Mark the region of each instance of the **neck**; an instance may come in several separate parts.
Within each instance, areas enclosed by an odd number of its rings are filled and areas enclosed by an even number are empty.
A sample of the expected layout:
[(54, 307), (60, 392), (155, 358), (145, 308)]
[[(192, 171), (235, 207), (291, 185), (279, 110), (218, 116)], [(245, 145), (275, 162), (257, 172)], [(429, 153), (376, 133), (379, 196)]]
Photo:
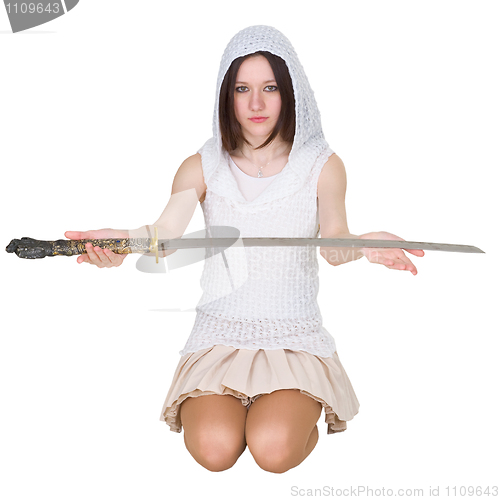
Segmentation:
[(256, 150), (254, 145), (243, 144), (237, 151), (251, 162), (258, 166), (263, 166), (272, 161), (284, 155), (288, 155), (291, 149), (291, 145), (281, 140), (275, 140), (262, 149)]

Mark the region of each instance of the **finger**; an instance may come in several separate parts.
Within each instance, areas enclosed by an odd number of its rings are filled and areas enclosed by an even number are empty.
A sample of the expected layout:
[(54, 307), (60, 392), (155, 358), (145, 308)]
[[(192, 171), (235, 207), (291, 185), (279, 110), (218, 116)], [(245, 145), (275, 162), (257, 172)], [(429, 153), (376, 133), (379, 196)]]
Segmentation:
[(82, 232), (78, 231), (66, 231), (64, 234), (66, 238), (71, 239), (85, 239), (81, 237)]
[(421, 257), (425, 255), (424, 251), (420, 249), (404, 249), (405, 251), (414, 255), (417, 256)]
[(112, 267), (112, 263), (109, 256), (105, 253), (104, 249), (102, 249), (98, 246), (97, 245), (94, 249), (103, 267)]
[(412, 272), (416, 270), (415, 266), (411, 265), (412, 264), (407, 264), (403, 262), (395, 262), (391, 265), (385, 266), (387, 267), (394, 270), (398, 270), (403, 271), (407, 270)]
[(108, 249), (104, 249), (104, 253), (107, 255), (113, 266), (114, 266), (118, 267), (123, 261), (126, 256), (126, 254), (117, 254)]
[(104, 267), (99, 256), (97, 254), (94, 248), (91, 243), (88, 243), (84, 246), (86, 247), (87, 255), (91, 264), (93, 264), (100, 268)]
[(117, 263), (116, 254), (108, 249), (104, 249), (102, 250), (103, 256), (101, 256), (101, 260), (103, 260), (107, 259), (106, 262), (106, 267), (113, 267), (117, 265)]
[(81, 254), (83, 255), (79, 255), (77, 259), (77, 263), (81, 264), (82, 263), (89, 263), (89, 258), (87, 254)]
[[(381, 264), (392, 270), (409, 270), (413, 275), (417, 275), (417, 269), (405, 254), (402, 249), (372, 249), (367, 257), (370, 262)], [(417, 250), (417, 252), (424, 252), (421, 250)]]
[(67, 238), (75, 240), (88, 239), (94, 239), (96, 231), (66, 231), (64, 234)]
[(121, 255), (115, 253), (108, 249), (102, 249), (99, 247), (95, 247), (96, 252), (104, 266), (105, 267), (116, 267), (120, 265), (122, 261)]
[(417, 270), (413, 263), (407, 258), (405, 256), (405, 259), (396, 260), (393, 266), (387, 266), (392, 269), (397, 270), (406, 270), (412, 272), (413, 276), (417, 274)]
[(412, 272), (412, 274), (416, 275), (417, 273), (417, 269), (415, 265), (413, 263), (403, 252), (403, 256), (402, 254), (401, 259), (406, 265), (405, 271), (406, 270), (408, 270)]

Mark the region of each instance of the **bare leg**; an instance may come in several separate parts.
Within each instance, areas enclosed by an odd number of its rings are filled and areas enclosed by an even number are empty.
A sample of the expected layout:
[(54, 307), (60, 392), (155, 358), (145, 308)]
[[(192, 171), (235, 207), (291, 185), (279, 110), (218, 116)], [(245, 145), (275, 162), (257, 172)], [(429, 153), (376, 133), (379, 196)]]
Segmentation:
[(255, 401), (248, 410), (245, 432), (246, 439), (250, 452), (259, 466), (268, 472), (282, 473), (298, 465), (309, 455), (316, 445), (318, 440), (318, 429), (316, 423), (321, 415), (322, 405), (310, 397), (295, 389), (279, 390), (262, 396)]
[(181, 404), (180, 413), (181, 422), (184, 429), (184, 439), (187, 449), (198, 463), (209, 470), (214, 472), (226, 470), (233, 466), (246, 447), (245, 434), (245, 423), (248, 411), (238, 398), (230, 395), (203, 395), (196, 397), (189, 397)]

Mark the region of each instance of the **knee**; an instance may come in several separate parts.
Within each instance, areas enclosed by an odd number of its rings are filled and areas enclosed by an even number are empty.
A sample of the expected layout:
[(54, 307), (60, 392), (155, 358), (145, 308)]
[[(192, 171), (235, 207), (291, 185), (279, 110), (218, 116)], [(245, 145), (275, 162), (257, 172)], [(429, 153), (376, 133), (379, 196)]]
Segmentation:
[(297, 465), (298, 465), (298, 461), (294, 458), (293, 461), (290, 453), (284, 452), (282, 453), (276, 453), (254, 457), (257, 464), (263, 471), (279, 474), (286, 472)]
[(213, 472), (218, 472), (226, 470), (233, 466), (246, 447), (245, 441), (232, 439), (228, 436), (222, 437), (215, 434), (204, 434), (195, 437), (191, 436), (185, 437), (186, 447), (196, 461), (205, 468)]
[(298, 465), (303, 460), (304, 450), (300, 449), (294, 444), (293, 439), (285, 433), (276, 433), (266, 436), (262, 435), (248, 443), (249, 449), (255, 461), (260, 468), (268, 472), (279, 473), (283, 473)]

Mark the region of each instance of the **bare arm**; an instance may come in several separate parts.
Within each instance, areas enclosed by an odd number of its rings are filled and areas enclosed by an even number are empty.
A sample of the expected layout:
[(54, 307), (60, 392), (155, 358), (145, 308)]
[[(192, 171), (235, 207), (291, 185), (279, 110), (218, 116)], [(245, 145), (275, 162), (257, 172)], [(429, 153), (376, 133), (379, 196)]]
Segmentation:
[[(163, 212), (154, 224), (148, 225), (132, 230), (125, 230), (105, 229), (81, 232), (77, 231), (66, 231), (65, 236), (72, 239), (84, 239), (116, 237), (141, 238), (147, 238), (154, 235), (154, 226), (158, 228), (159, 239), (168, 239), (182, 236), (190, 221), (199, 202), (205, 198), (206, 186), (203, 177), (200, 154), (195, 154), (184, 161), (179, 168), (174, 178), (172, 187), (171, 196)], [(118, 267), (127, 255), (119, 255), (105, 249), (100, 249), (88, 243), (86, 247), (87, 254), (80, 255), (77, 260), (78, 263), (86, 262), (102, 267)], [(164, 256), (172, 254), (175, 250), (164, 252), (158, 254)]]
[[(179, 168), (174, 178), (172, 187), (171, 196), (164, 210), (158, 219), (151, 225), (146, 225), (134, 230), (129, 231), (129, 238), (138, 238), (150, 237), (153, 233), (155, 225), (158, 229), (159, 239), (167, 239), (181, 237), (184, 233), (191, 220), (198, 203), (204, 200), (206, 190), (206, 186), (204, 181), (201, 163), (201, 155), (195, 154), (184, 161)], [(168, 250), (170, 251), (160, 253), (161, 256), (170, 255), (177, 250)]]
[[(348, 228), (345, 204), (345, 197), (347, 184), (345, 167), (342, 161), (338, 155), (332, 154), (323, 167), (318, 180), (318, 193), (320, 229), (322, 238), (359, 238), (359, 236), (350, 233)], [(334, 266), (362, 258), (364, 256), (361, 249), (356, 249), (341, 247), (320, 247), (320, 254), (330, 264)]]
[[(347, 185), (345, 168), (343, 162), (337, 155), (333, 153), (325, 164), (319, 177), (318, 182), (319, 218), (322, 238), (347, 238), (404, 240), (398, 236), (383, 231), (366, 233), (359, 236), (351, 234), (348, 228), (345, 205), (346, 184)], [(357, 260), (365, 256), (369, 262), (385, 265), (389, 269), (410, 271), (413, 275), (417, 275), (417, 269), (402, 249), (350, 248), (320, 247), (320, 252), (330, 265), (336, 266), (350, 261)], [(423, 250), (414, 250), (408, 249), (407, 252), (420, 257), (424, 256)]]

